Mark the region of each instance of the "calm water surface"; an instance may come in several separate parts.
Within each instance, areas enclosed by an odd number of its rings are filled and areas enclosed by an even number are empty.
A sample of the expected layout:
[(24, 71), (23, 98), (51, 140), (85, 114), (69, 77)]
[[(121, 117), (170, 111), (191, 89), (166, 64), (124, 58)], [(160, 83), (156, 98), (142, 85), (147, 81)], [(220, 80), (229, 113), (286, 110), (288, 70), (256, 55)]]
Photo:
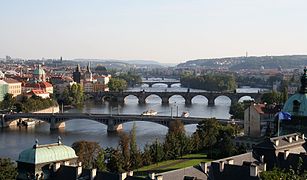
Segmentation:
[[(104, 147), (110, 146), (117, 147), (119, 138), (118, 139), (118, 134), (107, 134), (107, 126), (90, 120), (82, 119), (77, 119), (75, 120), (66, 122), (66, 128), (58, 131), (51, 132), (49, 129), (49, 124), (43, 123), (30, 128), (19, 127), (15, 127), (0, 129), (0, 157), (9, 157), (16, 160), (18, 158), (18, 154), (23, 150), (31, 147), (34, 145), (35, 139), (38, 139), (41, 144), (57, 142), (57, 137), (61, 136), (64, 144), (69, 145), (76, 141), (81, 140), (95, 141)], [(136, 97), (132, 96), (128, 96), (125, 100), (125, 104), (121, 105), (111, 104), (107, 102), (98, 104), (99, 103), (87, 103), (83, 109), (71, 109), (65, 112), (108, 113), (117, 114), (140, 114), (145, 111), (151, 109), (157, 111), (159, 115), (171, 115), (171, 110), (174, 117), (178, 112), (179, 117), (183, 111), (188, 111), (190, 116), (201, 117), (214, 117), (226, 119), (230, 117), (229, 113), (230, 101), (229, 97), (221, 96), (215, 100), (215, 106), (211, 107), (207, 106), (207, 98), (200, 96), (195, 97), (192, 101), (192, 105), (188, 106), (185, 105), (184, 100), (181, 96), (171, 96), (169, 105), (161, 105), (161, 99), (157, 96), (153, 95), (146, 98), (146, 105), (139, 105)], [(137, 142), (140, 147), (157, 139), (162, 141), (168, 129), (161, 125), (149, 122), (135, 122), (136, 126)], [(147, 91), (170, 91), (187, 91), (187, 88), (181, 88), (179, 84), (175, 84), (172, 88), (167, 88), (166, 85), (161, 84), (157, 84), (150, 88), (144, 86), (128, 90), (133, 91), (139, 91), (144, 89)], [(129, 133), (133, 125), (133, 122), (123, 124), (123, 132)], [(196, 128), (196, 125), (185, 125), (186, 132), (190, 134), (194, 132)], [(236, 91), (241, 92), (256, 92), (260, 89), (254, 88), (243, 88)], [(251, 97), (244, 97), (240, 100), (248, 99)], [(200, 91), (198, 90), (190, 89), (193, 91)]]

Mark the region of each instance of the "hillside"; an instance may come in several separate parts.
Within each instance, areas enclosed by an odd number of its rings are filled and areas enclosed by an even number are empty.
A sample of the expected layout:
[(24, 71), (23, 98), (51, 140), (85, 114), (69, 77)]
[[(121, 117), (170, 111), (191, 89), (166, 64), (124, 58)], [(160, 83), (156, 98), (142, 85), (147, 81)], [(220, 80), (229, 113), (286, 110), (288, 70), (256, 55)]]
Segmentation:
[(232, 70), (249, 69), (259, 69), (263, 66), (266, 69), (275, 69), (280, 67), (285, 69), (292, 68), (298, 68), (303, 67), (307, 65), (307, 55), (291, 55), (289, 56), (267, 56), (255, 57), (257, 56), (249, 57), (233, 57), (227, 58), (211, 59), (207, 59), (191, 60), (184, 63), (178, 64), (177, 67), (195, 67), (200, 66), (206, 68), (214, 68), (212, 69), (220, 68), (224, 68)]

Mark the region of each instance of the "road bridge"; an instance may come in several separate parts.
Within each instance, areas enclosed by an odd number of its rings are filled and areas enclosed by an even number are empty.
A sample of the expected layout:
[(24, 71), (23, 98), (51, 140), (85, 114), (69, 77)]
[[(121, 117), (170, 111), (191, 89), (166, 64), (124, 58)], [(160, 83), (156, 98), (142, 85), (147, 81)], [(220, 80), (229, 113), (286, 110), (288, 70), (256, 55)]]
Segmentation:
[(150, 91), (146, 91), (142, 90), (144, 91), (137, 91), (139, 92), (134, 91), (114, 92), (107, 92), (91, 93), (97, 100), (114, 99), (118, 102), (120, 103), (124, 103), (126, 97), (131, 95), (136, 97), (138, 100), (139, 104), (145, 104), (146, 102), (146, 98), (150, 96), (151, 95), (155, 95), (161, 98), (162, 102), (162, 104), (168, 104), (171, 97), (175, 95), (178, 95), (184, 98), (185, 102), (185, 104), (189, 105), (192, 104), (192, 99), (197, 96), (201, 96), (205, 97), (208, 101), (208, 105), (210, 106), (214, 106), (215, 104), (215, 99), (220, 96), (224, 96), (228, 97), (231, 101), (231, 104), (238, 102), (242, 97), (247, 96), (253, 98), (256, 102), (260, 102), (263, 93), (262, 92), (256, 93), (247, 93), (225, 92), (188, 92), (190, 91), (184, 92), (173, 92), (163, 91), (165, 92), (160, 91), (154, 92)]
[[(14, 114), (2, 114), (0, 121), (0, 127), (8, 127), (13, 121), (17, 121), (23, 118), (27, 118), (41, 121), (46, 122), (50, 124), (50, 129), (56, 129), (60, 128), (62, 124), (68, 121), (79, 119), (85, 119), (90, 120), (101, 123), (107, 126), (107, 130), (110, 132), (116, 131), (121, 129), (123, 123), (134, 121), (145, 121), (160, 124), (164, 126), (169, 127), (170, 123), (175, 120), (180, 120), (184, 125), (193, 124), (197, 124), (207, 118), (187, 117), (182, 117), (160, 116), (156, 116), (134, 115), (122, 115), (100, 114), (78, 113), (16, 113)], [(217, 120), (223, 123), (231, 122), (227, 119), (219, 119)]]
[(160, 81), (156, 81), (146, 80), (141, 82), (143, 83), (141, 84), (146, 84), (150, 87), (151, 87), (155, 84), (164, 84), (168, 86), (168, 88), (172, 88), (170, 87), (174, 84), (180, 84), (180, 81), (178, 80), (172, 80), (166, 81), (164, 80)]

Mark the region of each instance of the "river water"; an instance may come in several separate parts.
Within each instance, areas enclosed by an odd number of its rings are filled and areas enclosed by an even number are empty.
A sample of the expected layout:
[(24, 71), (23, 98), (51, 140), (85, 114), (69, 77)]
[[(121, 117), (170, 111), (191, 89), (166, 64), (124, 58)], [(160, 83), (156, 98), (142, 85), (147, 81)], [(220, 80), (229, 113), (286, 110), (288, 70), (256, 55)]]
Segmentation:
[[(119, 138), (118, 134), (107, 134), (107, 126), (90, 120), (80, 119), (79, 120), (67, 121), (65, 129), (52, 132), (49, 129), (49, 124), (43, 123), (30, 128), (20, 127), (13, 127), (0, 129), (0, 157), (8, 157), (12, 159), (18, 159), (18, 154), (23, 150), (32, 147), (35, 143), (35, 139), (38, 139), (39, 144), (44, 144), (53, 143), (57, 141), (58, 136), (61, 136), (63, 144), (71, 146), (73, 142), (80, 140), (96, 141), (103, 147), (109, 147), (107, 146), (117, 147)], [(215, 101), (215, 106), (207, 106), (207, 99), (201, 96), (193, 97), (192, 105), (188, 106), (185, 105), (184, 100), (181, 96), (171, 96), (169, 105), (162, 105), (159, 97), (153, 95), (148, 97), (145, 105), (139, 105), (136, 97), (132, 96), (128, 96), (125, 100), (125, 105), (120, 105), (112, 104), (107, 102), (99, 103), (90, 102), (86, 103), (83, 109), (71, 109), (65, 112), (106, 113), (119, 114), (140, 114), (147, 110), (152, 109), (158, 112), (158, 115), (171, 115), (176, 116), (178, 113), (179, 117), (183, 111), (188, 111), (190, 116), (201, 117), (229, 118), (229, 109), (231, 101), (228, 97), (222, 96), (218, 97)], [(163, 141), (164, 137), (167, 132), (168, 128), (161, 125), (149, 122), (136, 122), (136, 127), (137, 143), (141, 148), (147, 143), (152, 142), (157, 139)], [(162, 84), (157, 84), (150, 88), (149, 88), (144, 85), (140, 87), (129, 89), (129, 91), (139, 91), (144, 89), (147, 91), (171, 91), (187, 91), (186, 87), (182, 89), (178, 83), (169, 88)], [(129, 133), (133, 125), (133, 121), (128, 123), (124, 123), (122, 132)], [(256, 92), (260, 89), (247, 87), (238, 89), (237, 92)], [(189, 135), (194, 132), (196, 128), (196, 125), (188, 125), (184, 127)], [(240, 100), (249, 99), (249, 97), (244, 97)], [(190, 89), (193, 91), (200, 91), (198, 90)]]

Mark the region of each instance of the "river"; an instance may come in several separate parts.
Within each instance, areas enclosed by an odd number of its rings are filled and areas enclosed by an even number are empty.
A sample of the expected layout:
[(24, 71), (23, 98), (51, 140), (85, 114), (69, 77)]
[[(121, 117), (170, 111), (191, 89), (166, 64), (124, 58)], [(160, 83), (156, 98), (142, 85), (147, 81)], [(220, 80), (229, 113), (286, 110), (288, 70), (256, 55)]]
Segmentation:
[[(30, 128), (20, 127), (13, 127), (0, 129), (0, 157), (8, 157), (17, 160), (18, 158), (18, 154), (23, 150), (31, 147), (35, 144), (35, 140), (38, 139), (39, 144), (53, 143), (57, 141), (58, 136), (61, 136), (63, 144), (71, 146), (73, 142), (80, 140), (95, 141), (99, 143), (103, 147), (109, 147), (107, 146), (117, 147), (119, 138), (118, 134), (107, 134), (107, 126), (90, 120), (83, 119), (66, 121), (66, 128), (58, 131), (51, 132), (49, 129), (49, 124), (43, 123)], [(157, 111), (159, 115), (180, 115), (184, 111), (188, 111), (190, 116), (201, 117), (206, 117), (229, 118), (230, 98), (223, 96), (218, 97), (215, 101), (215, 106), (207, 106), (207, 99), (201, 96), (193, 97), (192, 105), (188, 106), (185, 105), (184, 100), (181, 96), (171, 96), (169, 105), (162, 105), (159, 97), (153, 95), (148, 97), (145, 105), (139, 105), (136, 97), (128, 96), (125, 100), (125, 104), (121, 105), (111, 104), (107, 102), (99, 103), (90, 102), (86, 103), (83, 109), (71, 109), (65, 112), (106, 113), (118, 114), (140, 114), (145, 111), (151, 109)], [(157, 139), (161, 141), (163, 140), (168, 128), (161, 125), (149, 122), (136, 122), (136, 127), (137, 143), (141, 148), (147, 143), (152, 142)], [(187, 91), (187, 88), (181, 88), (179, 84), (176, 84), (170, 88), (167, 88), (166, 85), (161, 84), (157, 84), (150, 88), (149, 88), (144, 85), (141, 87), (129, 89), (129, 91), (139, 91), (144, 89), (147, 91), (171, 91)], [(133, 125), (133, 121), (128, 123), (124, 123), (122, 132), (129, 133)], [(250, 88), (246, 87), (237, 89), (237, 92), (257, 92), (259, 88)], [(189, 135), (194, 132), (196, 128), (196, 125), (188, 125), (184, 127)], [(244, 97), (240, 100), (248, 99), (250, 97)], [(200, 91), (198, 90), (190, 89), (193, 91)]]

